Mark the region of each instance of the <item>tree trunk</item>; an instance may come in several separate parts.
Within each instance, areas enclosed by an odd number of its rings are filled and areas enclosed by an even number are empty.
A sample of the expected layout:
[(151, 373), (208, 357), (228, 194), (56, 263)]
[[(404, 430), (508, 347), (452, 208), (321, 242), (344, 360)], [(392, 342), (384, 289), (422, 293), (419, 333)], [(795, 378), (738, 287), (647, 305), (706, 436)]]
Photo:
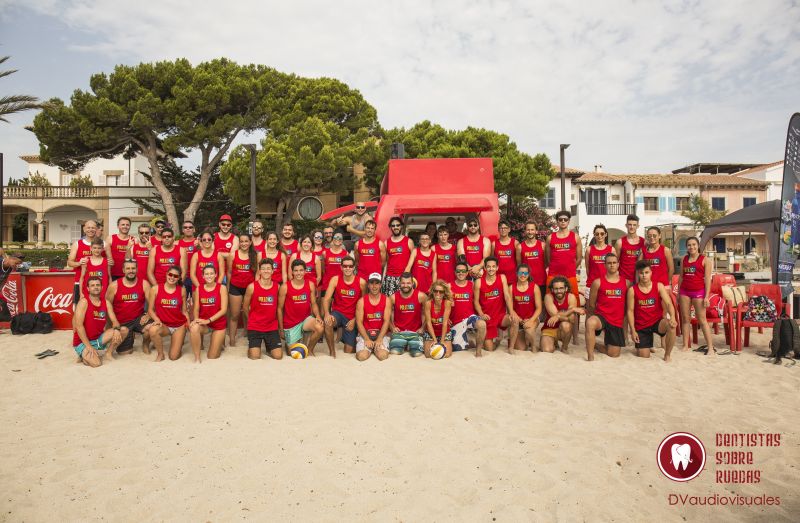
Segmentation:
[(279, 198), (276, 213), (275, 230), (280, 234), (284, 223), (290, 222), (297, 208), (300, 198), (299, 194), (291, 193), (290, 195), (286, 195)]
[(191, 201), (183, 213), (184, 220), (189, 220), (193, 221), (201, 203), (202, 203), (210, 181), (210, 178), (214, 170), (228, 150), (231, 144), (241, 130), (236, 130), (230, 134), (214, 156), (210, 157), (213, 146), (209, 145), (205, 147), (201, 147), (201, 161), (199, 182)]
[(179, 225), (177, 213), (172, 195), (165, 185), (160, 173), (160, 168), (158, 163), (159, 153), (154, 135), (149, 135), (147, 147), (141, 147), (149, 161), (152, 182), (162, 199), (164, 208), (167, 215), (167, 220), (172, 227), (178, 227)]

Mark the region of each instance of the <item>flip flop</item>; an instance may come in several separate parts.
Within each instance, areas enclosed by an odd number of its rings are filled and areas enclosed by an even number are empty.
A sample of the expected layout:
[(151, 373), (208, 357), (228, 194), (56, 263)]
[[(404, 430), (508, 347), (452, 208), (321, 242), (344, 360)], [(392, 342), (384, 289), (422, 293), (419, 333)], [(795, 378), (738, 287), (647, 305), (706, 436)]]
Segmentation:
[(46, 350), (36, 354), (34, 356), (38, 357), (43, 355), (48, 354), (53, 352), (53, 349), (46, 349)]
[(708, 347), (707, 349), (707, 345), (702, 345), (692, 351), (696, 352), (700, 352), (707, 353)]
[(57, 351), (51, 351), (53, 350), (49, 351), (49, 352), (37, 357), (37, 359), (44, 359), (50, 356), (54, 356), (60, 353)]
[(728, 355), (732, 354), (732, 351), (730, 349), (726, 348), (722, 349), (719, 350), (715, 349), (714, 349), (716, 354), (719, 355)]

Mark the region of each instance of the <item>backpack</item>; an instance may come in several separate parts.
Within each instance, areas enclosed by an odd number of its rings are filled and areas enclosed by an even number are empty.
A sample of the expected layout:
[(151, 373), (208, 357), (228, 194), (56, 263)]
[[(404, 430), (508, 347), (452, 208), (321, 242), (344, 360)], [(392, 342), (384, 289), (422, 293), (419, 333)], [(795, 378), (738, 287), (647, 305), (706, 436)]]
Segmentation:
[(777, 319), (773, 325), (773, 337), (770, 343), (771, 354), (770, 357), (775, 359), (774, 364), (780, 364), (783, 357), (788, 357), (789, 353), (794, 352), (795, 357), (800, 356), (800, 327), (798, 327), (797, 322), (783, 313), (779, 319)]
[(33, 333), (42, 334), (47, 334), (53, 332), (53, 322), (52, 317), (49, 313), (43, 312), (39, 312), (35, 314)]
[(774, 323), (778, 318), (775, 304), (770, 299), (765, 296), (752, 296), (748, 301), (748, 308), (743, 317), (744, 320), (762, 323)]
[(12, 334), (19, 335), (29, 334), (33, 332), (35, 324), (36, 314), (34, 313), (27, 312), (15, 315), (11, 320), (10, 326)]
[(710, 319), (714, 319), (723, 318), (724, 314), (725, 300), (719, 295), (714, 293), (710, 293), (709, 298), (709, 306), (706, 310), (706, 317)]

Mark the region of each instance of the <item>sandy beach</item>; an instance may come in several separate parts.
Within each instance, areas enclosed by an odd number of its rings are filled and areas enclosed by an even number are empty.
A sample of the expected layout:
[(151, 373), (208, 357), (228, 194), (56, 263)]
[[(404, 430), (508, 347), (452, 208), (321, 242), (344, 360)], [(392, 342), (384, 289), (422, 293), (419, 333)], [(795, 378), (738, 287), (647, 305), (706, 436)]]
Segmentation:
[[(599, 354), (597, 362), (587, 363), (582, 344), (563, 354), (493, 352), (478, 360), (470, 353), (457, 353), (450, 360), (436, 361), (393, 356), (386, 362), (360, 362), (340, 352), (335, 361), (319, 350), (315, 359), (248, 362), (243, 340), (216, 360), (193, 364), (188, 343), (181, 360), (156, 364), (138, 350), (94, 371), (78, 364), (69, 346), (71, 331), (46, 335), (0, 336), (0, 368), (5, 384), (0, 406), (3, 430), (0, 439), (0, 521), (185, 521), (288, 520), (339, 521), (798, 521), (800, 506), (796, 493), (800, 478), (800, 430), (795, 409), (800, 382), (800, 366), (789, 368), (765, 364), (754, 352), (766, 349), (767, 335), (754, 335), (755, 344), (741, 355), (710, 357), (675, 350), (672, 362), (637, 359), (628, 348), (617, 361)], [(703, 441), (708, 455), (704, 472), (686, 484), (664, 478), (655, 462), (660, 440), (676, 431), (690, 431)], [(754, 447), (754, 465), (727, 468), (714, 464), (715, 434), (720, 433), (781, 433), (780, 447)], [(780, 506), (671, 506), (669, 494), (780, 497)], [(744, 468), (761, 470), (758, 484), (716, 484), (715, 470)], [(62, 353), (39, 361), (32, 354), (53, 347)]]

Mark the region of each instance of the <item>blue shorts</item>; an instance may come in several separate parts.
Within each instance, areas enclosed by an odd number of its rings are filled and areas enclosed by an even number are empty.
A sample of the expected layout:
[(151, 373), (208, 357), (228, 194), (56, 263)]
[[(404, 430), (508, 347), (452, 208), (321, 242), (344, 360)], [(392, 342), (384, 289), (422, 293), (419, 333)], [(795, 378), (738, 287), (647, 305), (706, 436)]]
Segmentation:
[(393, 354), (402, 354), (407, 349), (412, 356), (416, 356), (422, 353), (422, 339), (421, 335), (415, 332), (405, 331), (401, 331), (392, 334), (389, 343), (389, 351)]
[(306, 320), (310, 318), (314, 319), (314, 316), (309, 316), (294, 326), (290, 328), (284, 330), (284, 339), (286, 343), (287, 347), (295, 343), (302, 341), (304, 334), (303, 326)]
[[(90, 343), (93, 348), (98, 351), (102, 351), (106, 350), (106, 346), (102, 342), (102, 333), (101, 336), (96, 339), (91, 341)], [(82, 356), (82, 353), (86, 347), (84, 343), (80, 343), (79, 345), (74, 347), (74, 351), (75, 350), (78, 356)]]
[(345, 327), (350, 320), (344, 316), (341, 312), (332, 309), (331, 314), (335, 318), (334, 327), (340, 327), (343, 329), (342, 338), (343, 343), (351, 347), (355, 347), (356, 339), (356, 327), (354, 321), (352, 330), (347, 330)]

